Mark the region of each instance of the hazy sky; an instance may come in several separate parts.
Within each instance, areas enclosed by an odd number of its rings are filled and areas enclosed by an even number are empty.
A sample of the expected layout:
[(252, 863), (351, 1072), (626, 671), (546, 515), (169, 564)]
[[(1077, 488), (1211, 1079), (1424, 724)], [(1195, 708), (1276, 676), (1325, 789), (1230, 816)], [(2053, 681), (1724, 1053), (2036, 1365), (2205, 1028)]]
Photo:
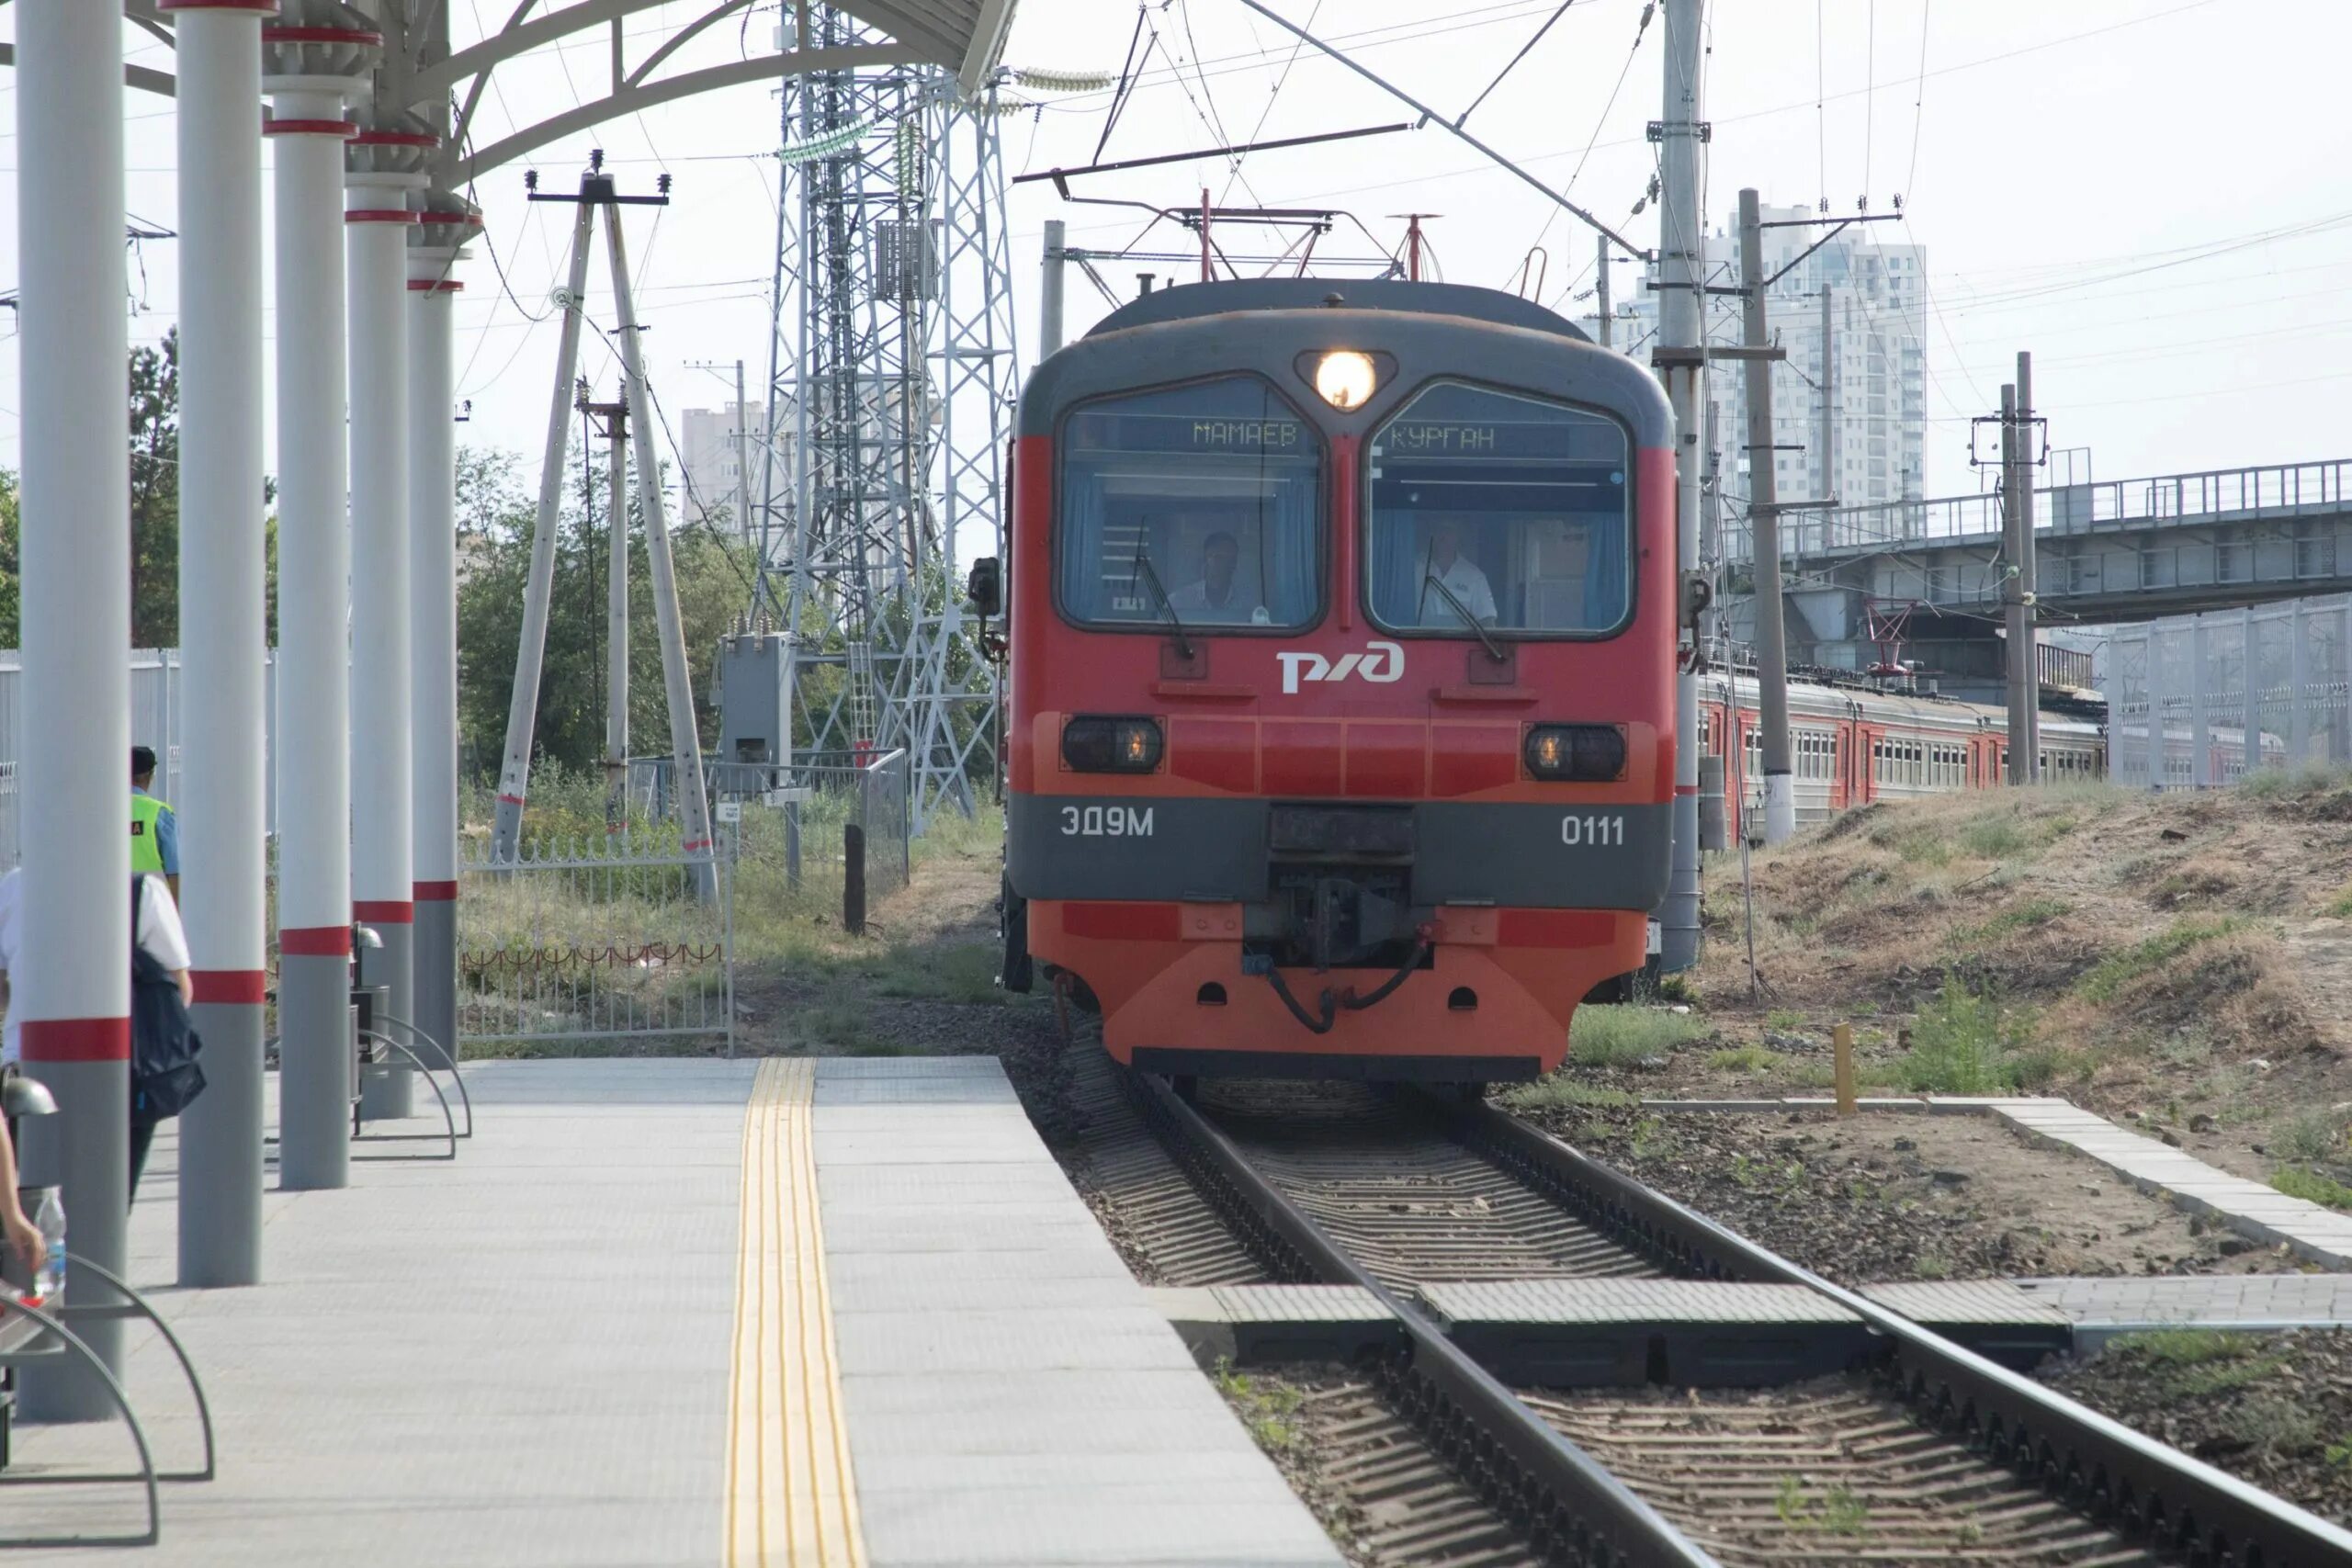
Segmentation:
[[(1708, 221), (1719, 226), (1749, 183), (1770, 201), (1905, 210), (1876, 235), (1927, 246), (1935, 310), (1928, 328), (1929, 494), (1972, 491), (1967, 418), (1994, 409), (2018, 348), (2030, 348), (2053, 446), (2090, 448), (2098, 478), (2352, 456), (2352, 370), (2339, 362), (2352, 314), (2330, 304), (2352, 259), (2352, 136), (2339, 101), (2352, 10), (2325, 0), (1721, 0), (1710, 6)], [(738, 355), (763, 378), (775, 236), (776, 103), (770, 89), (751, 86), (653, 110), (541, 151), (530, 160), (560, 186), (599, 144), (630, 189), (673, 173), (676, 204), (660, 218), (629, 216), (650, 372), (670, 415), (728, 397)], [(1394, 249), (1405, 210), (1427, 210), (1438, 269), (1448, 280), (1512, 288), (1539, 242), (1545, 298), (1573, 311), (1590, 283), (1591, 232), (1435, 125), (1417, 131), (1227, 161), (1214, 158), (1074, 182), (1073, 193), (1172, 207), (1196, 203), (1204, 185), (1230, 203), (1344, 208)], [(1662, 17), (1639, 29), (1643, 0), (1577, 0), (1477, 111), (1469, 128), (1645, 246), (1657, 243), (1656, 208), (1632, 215), (1655, 166), (1643, 128), (1660, 112)], [(1383, 95), (1227, 0), (1150, 0), (1142, 39), (1154, 49), (1102, 155), (1133, 157), (1408, 118)], [(460, 394), (473, 402), (463, 441), (537, 452), (557, 335), (547, 316), (569, 211), (524, 202), (520, 167), (487, 174), (476, 190), (507, 286), (481, 246), (458, 309)], [(1459, 113), (1555, 8), (1557, 0), (1471, 0), (1453, 11), (1396, 0), (1279, 0), (1278, 6), (1446, 114)], [(1006, 57), (1012, 64), (1116, 71), (1138, 15), (1123, 0), (1023, 0)], [(510, 66), (483, 101), (478, 143), (601, 94), (610, 68), (607, 36)], [(1068, 205), (1039, 183), (1016, 189), (1010, 220), (1024, 358), (1033, 342), (1040, 224), (1064, 216), (1074, 244), (1115, 250), (1137, 239), (1141, 217)], [(1102, 133), (1109, 93), (1058, 96), (1004, 122), (1004, 155), (1012, 173), (1088, 163)], [(133, 92), (129, 100), (130, 210), (168, 229), (178, 207), (169, 102)], [(134, 340), (159, 339), (180, 310), (173, 242), (139, 246)], [(13, 284), (17, 240), (13, 118), (0, 107), (0, 275)], [(680, 57), (709, 63), (773, 43), (773, 4), (744, 25), (715, 28)], [(20, 388), (11, 323), (0, 323), (0, 462), (16, 462)], [(680, 3), (639, 13), (627, 28), (632, 62), (705, 6)], [(511, 8), (506, 0), (450, 0), (461, 44)], [(1109, 307), (1075, 276), (1068, 294), (1073, 334)], [(609, 396), (616, 366), (591, 334), (582, 369)], [(1368, 256), (1375, 243), (1344, 224), (1324, 254)], [(601, 252), (592, 273), (592, 312), (612, 323)], [(1102, 264), (1114, 288), (1168, 263)], [(1182, 252), (1188, 236), (1163, 223), (1140, 247)], [(133, 58), (168, 67), (167, 51), (146, 39)]]

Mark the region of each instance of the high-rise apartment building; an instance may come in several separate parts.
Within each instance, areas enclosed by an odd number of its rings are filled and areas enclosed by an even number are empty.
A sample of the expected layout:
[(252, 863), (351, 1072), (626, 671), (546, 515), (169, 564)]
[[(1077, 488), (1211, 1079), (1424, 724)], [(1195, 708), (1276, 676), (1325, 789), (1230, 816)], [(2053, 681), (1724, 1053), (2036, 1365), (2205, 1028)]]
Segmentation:
[[(1923, 492), (1927, 416), (1923, 380), (1928, 305), (1924, 246), (1878, 243), (1871, 224), (1850, 228), (1795, 262), (1825, 231), (1811, 209), (1765, 206), (1763, 222), (1797, 225), (1763, 229), (1761, 252), (1766, 277), (1789, 270), (1767, 289), (1770, 337), (1788, 355), (1773, 364), (1774, 452), (1754, 455), (1772, 461), (1782, 502), (1832, 502), (1848, 507), (1918, 498)], [(1711, 366), (1706, 383), (1715, 425), (1713, 435), (1727, 491), (1745, 493), (1747, 458), (1744, 367), (1728, 359)], [(1618, 292), (1634, 294), (1614, 311), (1611, 337), (1620, 350), (1645, 358), (1657, 335), (1658, 295), (1623, 276), (1614, 280)], [(1740, 281), (1736, 218), (1704, 243), (1705, 278), (1710, 288), (1731, 288)], [(1710, 293), (1705, 303), (1706, 337), (1713, 344), (1737, 344), (1742, 339), (1741, 300), (1735, 293)], [(1589, 316), (1578, 324), (1597, 337), (1597, 321)]]

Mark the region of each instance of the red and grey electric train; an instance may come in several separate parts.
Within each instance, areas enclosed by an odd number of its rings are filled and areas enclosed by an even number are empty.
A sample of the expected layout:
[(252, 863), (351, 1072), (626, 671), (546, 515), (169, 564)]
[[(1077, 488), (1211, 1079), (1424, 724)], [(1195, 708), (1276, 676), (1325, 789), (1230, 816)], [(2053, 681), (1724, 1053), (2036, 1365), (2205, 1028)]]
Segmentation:
[(1172, 1075), (1332, 1076), (1467, 1082), (1531, 1077), (1559, 1064), (1578, 999), (1645, 961), (1646, 919), (1667, 886), (1673, 772), (1676, 574), (1669, 409), (1655, 379), (1546, 310), (1501, 292), (1450, 285), (1306, 279), (1208, 283), (1145, 295), (1039, 366), (1022, 397), (1004, 604), (1010, 646), (1006, 978), (1020, 986), (1034, 965), (1095, 999), (1113, 1057)]

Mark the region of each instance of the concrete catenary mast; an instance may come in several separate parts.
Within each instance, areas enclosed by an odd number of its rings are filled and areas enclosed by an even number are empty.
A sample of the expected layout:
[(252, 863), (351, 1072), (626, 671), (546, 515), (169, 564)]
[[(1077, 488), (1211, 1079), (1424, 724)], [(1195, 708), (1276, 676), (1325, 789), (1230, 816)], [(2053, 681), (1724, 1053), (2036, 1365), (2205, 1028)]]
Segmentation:
[[(1702, 570), (1699, 530), (1702, 481), (1699, 432), (1704, 395), (1703, 156), (1702, 0), (1666, 0), (1664, 115), (1657, 129), (1660, 148), (1659, 362), (1675, 417), (1678, 563), (1685, 588), (1682, 603), (1690, 603), (1690, 586)], [(1669, 971), (1689, 968), (1697, 962), (1700, 942), (1699, 769), (1697, 627), (1687, 628), (1677, 687), (1677, 739), (1671, 863), (1667, 898), (1660, 911), (1661, 967)]]

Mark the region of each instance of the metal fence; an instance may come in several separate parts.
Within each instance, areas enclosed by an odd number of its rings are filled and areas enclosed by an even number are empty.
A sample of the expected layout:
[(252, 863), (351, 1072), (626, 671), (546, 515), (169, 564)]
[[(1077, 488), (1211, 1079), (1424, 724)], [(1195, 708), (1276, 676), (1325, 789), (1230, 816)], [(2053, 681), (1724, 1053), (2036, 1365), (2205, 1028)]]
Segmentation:
[(2110, 637), (2108, 684), (2110, 774), (2118, 783), (2163, 789), (2227, 784), (2257, 769), (2315, 762), (2352, 763), (2352, 708), (2347, 708), (2347, 687), (2352, 685), (2352, 595), (2339, 594), (2274, 603), (2255, 608), (2171, 617), (2119, 628)]
[[(158, 773), (154, 793), (166, 801), (177, 801), (181, 779), (181, 659), (177, 649), (131, 650), (129, 656), (130, 688), (130, 737), (132, 744), (148, 746), (158, 753)], [(0, 649), (0, 870), (17, 865), (21, 856), (22, 829), (19, 808), (18, 764), (24, 754), (21, 656), (17, 649)], [(274, 741), (275, 656), (271, 654), (266, 673), (265, 737)], [(275, 783), (273, 772), (266, 763), (264, 770), (266, 824), (274, 831)]]
[[(751, 869), (775, 872), (793, 891), (812, 890), (840, 883), (846, 825), (862, 829), (868, 897), (878, 897), (910, 885), (911, 870), (912, 784), (910, 754), (903, 748), (883, 752), (821, 751), (798, 753), (788, 766), (710, 763), (707, 776), (718, 818), (731, 804), (736, 830), (726, 836), (727, 853)], [(667, 815), (671, 805), (672, 760), (662, 757), (631, 760), (627, 791), (632, 813), (652, 818)]]
[(460, 1041), (476, 1047), (492, 1043), (560, 1042), (568, 1044), (702, 1039), (732, 1053), (734, 1047), (732, 876), (725, 856), (684, 852), (675, 833), (657, 829), (585, 840), (527, 842), (515, 862), (492, 862), (486, 841), (469, 841), (461, 861), (458, 916)]
[[(2222, 523), (2336, 514), (2352, 511), (2352, 458), (2185, 473), (2118, 480), (2060, 484), (2036, 490), (2037, 534), (2080, 534), (2160, 523)], [(1781, 546), (1784, 557), (1807, 556), (1841, 549), (1868, 549), (1894, 543), (2000, 538), (2002, 497), (1995, 491), (1975, 494), (1836, 509), (1788, 509), (1781, 516)], [(1744, 527), (1724, 529), (1721, 545), (1727, 560), (1751, 559), (1751, 539)]]

